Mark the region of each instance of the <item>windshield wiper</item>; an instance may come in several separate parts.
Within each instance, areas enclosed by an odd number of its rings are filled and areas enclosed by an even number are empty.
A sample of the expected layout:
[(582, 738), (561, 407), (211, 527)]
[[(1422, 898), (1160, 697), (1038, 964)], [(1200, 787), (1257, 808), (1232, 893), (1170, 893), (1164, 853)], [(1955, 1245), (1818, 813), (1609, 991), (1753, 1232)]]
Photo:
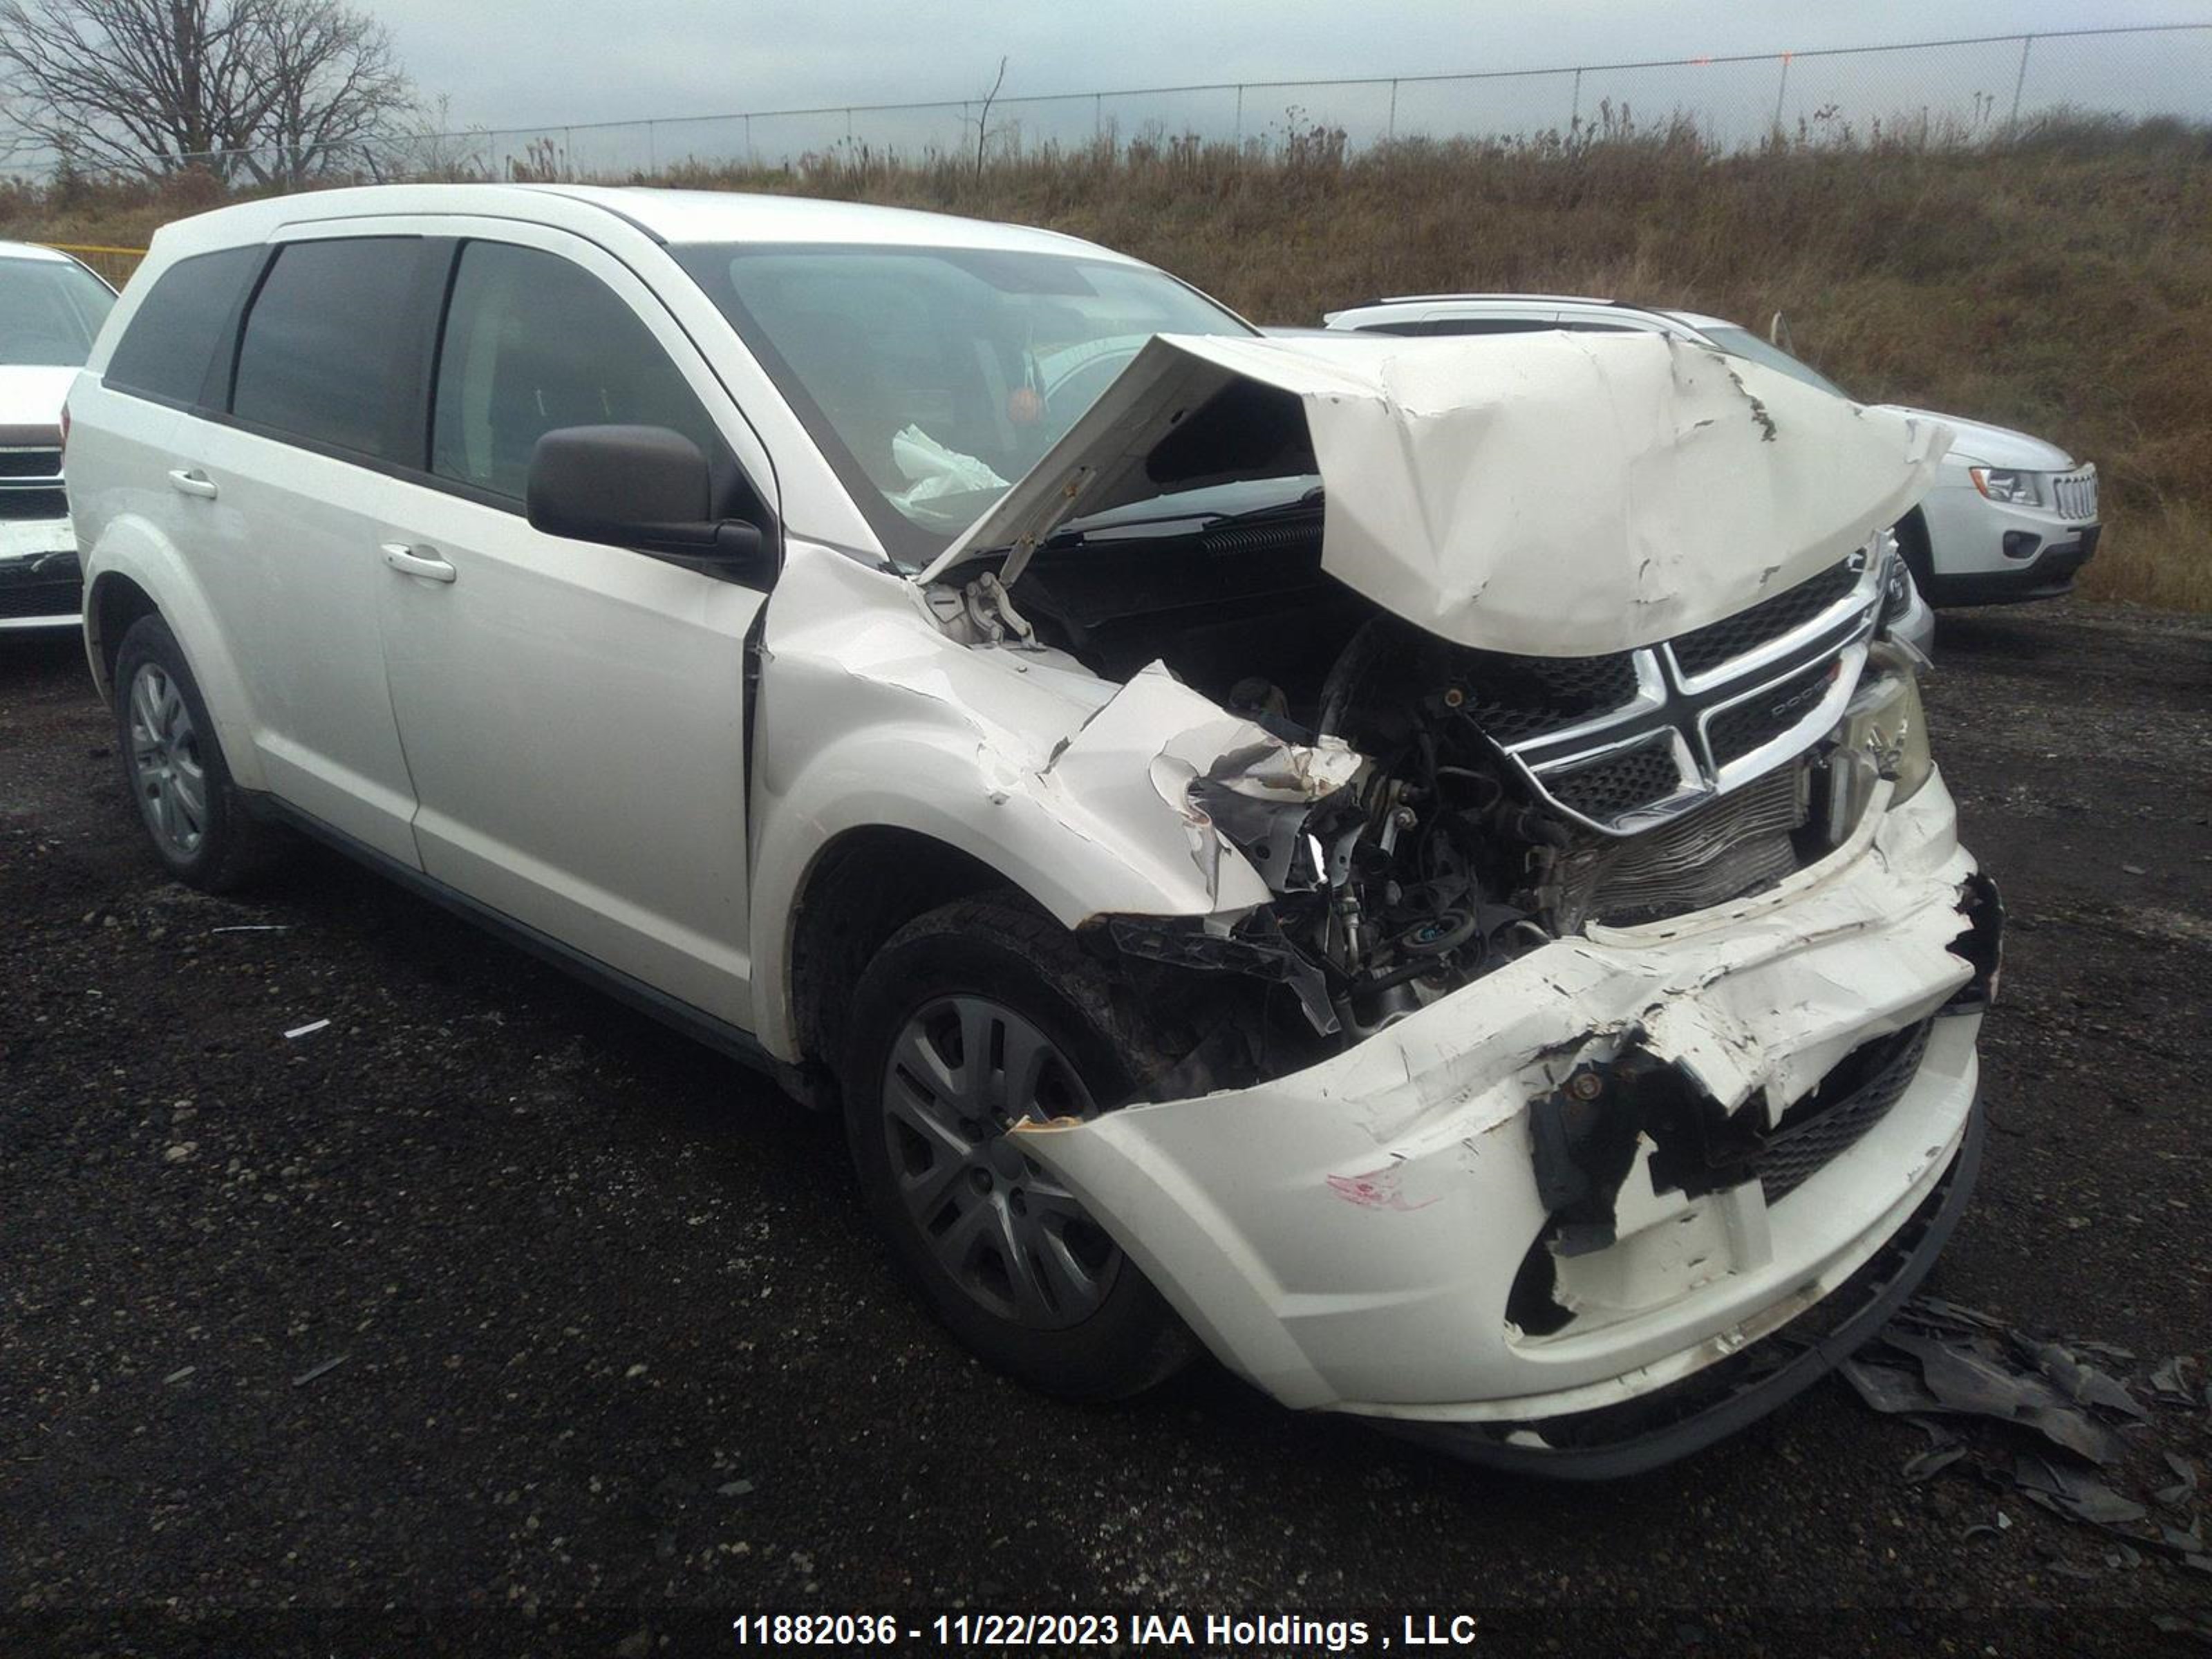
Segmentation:
[(1093, 521), (1104, 514), (1094, 514), (1066, 522), (1042, 544), (1040, 549), (1081, 544), (1087, 526), (1096, 529), (1113, 530), (1180, 522), (1200, 523), (1210, 528), (1300, 515), (1319, 508), (1325, 500), (1324, 486), (1316, 483), (1295, 498), (1233, 513), (1207, 508), (1192, 508), (1132, 518), (1118, 518), (1107, 526), (1094, 525)]

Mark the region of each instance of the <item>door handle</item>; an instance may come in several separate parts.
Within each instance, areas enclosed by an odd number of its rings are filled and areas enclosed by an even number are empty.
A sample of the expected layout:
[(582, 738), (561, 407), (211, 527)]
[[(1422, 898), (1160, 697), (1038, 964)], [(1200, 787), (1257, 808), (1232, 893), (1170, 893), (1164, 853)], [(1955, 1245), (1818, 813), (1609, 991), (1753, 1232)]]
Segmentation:
[(168, 471), (167, 477), (173, 489), (181, 494), (204, 499), (215, 499), (218, 494), (218, 486), (197, 470), (179, 469)]
[(402, 574), (441, 583), (453, 583), (457, 574), (456, 568), (428, 550), (388, 543), (380, 545), (383, 559), (389, 568)]

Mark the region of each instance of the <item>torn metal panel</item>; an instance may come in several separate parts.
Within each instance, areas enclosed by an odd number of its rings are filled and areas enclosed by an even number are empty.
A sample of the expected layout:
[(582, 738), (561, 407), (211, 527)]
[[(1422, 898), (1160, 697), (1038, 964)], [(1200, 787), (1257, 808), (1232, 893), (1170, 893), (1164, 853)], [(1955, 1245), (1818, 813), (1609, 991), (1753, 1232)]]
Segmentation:
[(1136, 675), (1054, 753), (1036, 780), (1051, 798), (1113, 812), (1133, 833), (1164, 844), (1171, 831), (1178, 834), (1216, 908), (1264, 903), (1271, 896), (1269, 885), (1218, 830), (1209, 805), (1238, 815), (1300, 814), (1348, 784), (1365, 763), (1339, 740), (1316, 746), (1292, 744), (1250, 720), (1229, 714), (1177, 681), (1157, 662)]
[(1868, 545), (1927, 491), (1949, 439), (1948, 428), (1899, 411), (1856, 407), (1781, 374), (1668, 337), (1538, 332), (1479, 339), (1157, 337), (1037, 465), (922, 574), (925, 583), (979, 555), (1008, 548), (1010, 582), (1030, 551), (1066, 519), (1162, 493), (1154, 469), (1157, 447), (1239, 381), (1274, 388), (1300, 399), (1327, 497), (1322, 568), (1389, 611), (1464, 647), (1572, 657), (1646, 647), (1736, 612)]
[[(1031, 1155), (1079, 1194), (1226, 1362), (1291, 1404), (1444, 1420), (1493, 1420), (1602, 1406), (1686, 1376), (1787, 1320), (1858, 1267), (1931, 1190), (1960, 1143), (1974, 1088), (1973, 1016), (1938, 1019), (1900, 1100), (1790, 1200), (1789, 1225), (1771, 1224), (1756, 1187), (1691, 1181), (1652, 1135), (1640, 1133), (1610, 1191), (1612, 1243), (1562, 1262), (1561, 1279), (1584, 1316), (1553, 1336), (1527, 1337), (1506, 1319), (1520, 1249), (1547, 1233), (1553, 1207), (1540, 1187), (1531, 1103), (1568, 1087), (1577, 1066), (1633, 1048), (1681, 1076), (1706, 1126), (1759, 1122), (1812, 1086), (1795, 1057), (1927, 1021), (1972, 972), (1946, 945), (1960, 933), (1959, 892), (1972, 866), (1951, 838), (1952, 807), (1939, 779), (1881, 817), (1869, 838), (1794, 878), (1791, 892), (1727, 908), (1690, 927), (1559, 940), (1533, 951), (1315, 1067), (1256, 1086), (1018, 1132)], [(1726, 1099), (1705, 1090), (1714, 1054), (1731, 1055)]]
[(1341, 744), (1295, 744), (1214, 704), (1155, 665), (1118, 687), (1048, 648), (975, 650), (947, 634), (919, 592), (901, 579), (793, 538), (768, 622), (755, 738), (754, 892), (756, 991), (762, 1039), (780, 1058), (797, 1059), (789, 1016), (787, 933), (810, 864), (842, 830), (896, 826), (926, 835), (997, 870), (1072, 928), (1103, 914), (1169, 918), (1237, 918), (1267, 903), (1272, 892), (1243, 853), (1225, 842), (1194, 794), (1260, 811), (1295, 810), (1341, 789), (1364, 763)]

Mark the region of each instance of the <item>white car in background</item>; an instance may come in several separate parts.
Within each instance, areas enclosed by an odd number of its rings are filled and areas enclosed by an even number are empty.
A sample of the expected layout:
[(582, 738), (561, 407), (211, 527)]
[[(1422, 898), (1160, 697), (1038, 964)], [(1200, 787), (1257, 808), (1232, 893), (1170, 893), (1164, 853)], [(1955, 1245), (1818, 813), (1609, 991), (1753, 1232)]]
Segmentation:
[[(2071, 590), (2076, 574), (2094, 554), (2100, 534), (2096, 468), (2030, 434), (1947, 414), (1882, 405), (1952, 428), (1954, 442), (1927, 496), (1895, 526), (1900, 547), (1921, 595), (1932, 606), (1978, 605), (2058, 597)], [(1327, 329), (1407, 336), (1460, 336), (1544, 330), (1658, 332), (1705, 343), (1730, 355), (1774, 368), (1848, 399), (1851, 395), (1779, 347), (1735, 323), (1692, 313), (1643, 307), (1608, 300), (1534, 295), (1443, 295), (1391, 299), (1328, 313)]]
[(76, 626), (80, 619), (82, 583), (76, 547), (63, 487), (61, 421), (64, 399), (117, 298), (106, 283), (83, 264), (51, 248), (18, 242), (0, 242), (0, 631)]

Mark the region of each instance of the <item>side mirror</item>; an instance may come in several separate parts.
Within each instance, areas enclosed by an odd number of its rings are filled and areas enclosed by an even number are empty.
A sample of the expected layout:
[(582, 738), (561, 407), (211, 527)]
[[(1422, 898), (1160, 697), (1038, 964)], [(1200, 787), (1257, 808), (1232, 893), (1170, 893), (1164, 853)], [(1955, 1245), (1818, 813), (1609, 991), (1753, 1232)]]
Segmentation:
[(762, 531), (752, 523), (712, 519), (712, 485), (708, 463), (695, 441), (669, 428), (639, 424), (561, 428), (541, 435), (533, 449), (526, 480), (526, 517), (532, 526), (548, 534), (651, 552), (717, 570), (756, 563), (765, 549)]

